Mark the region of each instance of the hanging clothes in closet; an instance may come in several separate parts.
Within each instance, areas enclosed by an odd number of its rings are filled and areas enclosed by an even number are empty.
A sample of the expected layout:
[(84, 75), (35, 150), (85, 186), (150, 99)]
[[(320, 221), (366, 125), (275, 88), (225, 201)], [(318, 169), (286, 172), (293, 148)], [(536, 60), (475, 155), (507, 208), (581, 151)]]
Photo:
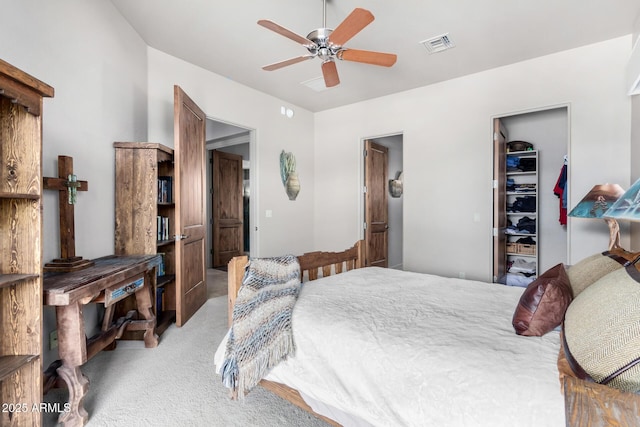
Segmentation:
[(561, 225), (567, 225), (567, 200), (568, 186), (567, 182), (568, 160), (568, 156), (565, 154), (562, 167), (554, 189), (554, 193), (559, 199), (559, 221)]

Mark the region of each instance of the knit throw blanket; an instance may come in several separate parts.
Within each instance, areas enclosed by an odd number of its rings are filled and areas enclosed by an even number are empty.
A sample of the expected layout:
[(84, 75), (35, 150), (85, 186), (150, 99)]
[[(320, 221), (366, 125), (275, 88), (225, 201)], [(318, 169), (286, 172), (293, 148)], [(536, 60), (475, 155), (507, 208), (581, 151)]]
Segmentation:
[(223, 384), (231, 390), (231, 397), (243, 399), (245, 394), (251, 390), (271, 369), (295, 351), (291, 323), (292, 311), (301, 288), (300, 277), (300, 267), (296, 256), (290, 255), (272, 258), (252, 259), (248, 265), (232, 312), (232, 323), (225, 354), (225, 359), (221, 371)]

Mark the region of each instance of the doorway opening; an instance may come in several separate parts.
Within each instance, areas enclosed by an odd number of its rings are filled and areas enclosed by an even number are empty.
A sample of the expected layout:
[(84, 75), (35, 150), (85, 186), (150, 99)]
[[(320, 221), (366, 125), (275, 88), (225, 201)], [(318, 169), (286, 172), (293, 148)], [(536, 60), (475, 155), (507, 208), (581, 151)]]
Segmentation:
[[(253, 138), (255, 133), (250, 129), (211, 118), (207, 118), (206, 135), (207, 165), (207, 190), (206, 194), (207, 202), (207, 237), (206, 242), (207, 268), (219, 268), (224, 269), (226, 265), (225, 255), (220, 254), (231, 249), (238, 244), (227, 239), (229, 235), (241, 234), (241, 253), (234, 255), (250, 254), (256, 237), (251, 228), (255, 228), (251, 197), (252, 178), (255, 172), (255, 161), (252, 166)], [(214, 218), (221, 213), (214, 208), (220, 196), (214, 189), (214, 151), (223, 154), (233, 157), (241, 158), (241, 184), (233, 186), (236, 197), (242, 199), (240, 211), (232, 214), (223, 208), (223, 216), (240, 214), (237, 220), (241, 221), (241, 228), (225, 235), (214, 231), (217, 224), (227, 219)]]
[[(364, 191), (360, 202), (361, 236), (365, 241), (365, 249), (367, 265), (376, 265), (403, 270), (403, 135), (401, 133), (362, 139), (363, 156), (361, 168), (361, 187)], [(374, 147), (371, 153), (367, 153), (365, 148), (369, 145)]]
[(569, 257), (568, 232), (566, 225), (566, 214), (569, 186), (564, 184), (569, 183), (570, 111), (569, 105), (561, 105), (493, 117), (494, 171), (493, 278), (493, 282), (525, 287), (539, 275), (559, 262), (566, 262)]

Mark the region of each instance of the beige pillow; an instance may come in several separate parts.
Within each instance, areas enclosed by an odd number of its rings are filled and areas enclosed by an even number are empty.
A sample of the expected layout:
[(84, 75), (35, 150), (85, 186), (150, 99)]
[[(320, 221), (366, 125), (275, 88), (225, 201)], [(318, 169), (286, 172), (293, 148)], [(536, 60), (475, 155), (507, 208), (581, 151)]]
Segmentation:
[(634, 265), (610, 273), (595, 282), (576, 297), (567, 309), (564, 322), (565, 351), (568, 359), (575, 361), (584, 372), (597, 382), (627, 391), (636, 392), (640, 391), (640, 274)]
[(611, 272), (623, 267), (626, 262), (635, 259), (640, 253), (632, 253), (620, 248), (614, 248), (614, 249), (593, 255), (584, 259), (567, 269), (567, 273), (575, 299), (581, 292), (599, 279)]

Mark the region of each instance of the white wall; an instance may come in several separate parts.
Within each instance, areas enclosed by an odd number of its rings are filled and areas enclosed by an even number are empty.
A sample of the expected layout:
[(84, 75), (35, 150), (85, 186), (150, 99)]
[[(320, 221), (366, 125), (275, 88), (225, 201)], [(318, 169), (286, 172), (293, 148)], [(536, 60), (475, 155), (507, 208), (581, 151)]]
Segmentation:
[[(119, 140), (146, 140), (147, 116), (146, 45), (109, 2), (94, 0), (70, 0), (50, 2), (34, 0), (9, 1), (1, 0), (0, 4), (2, 12), (2, 23), (0, 27), (0, 58), (54, 87), (56, 97), (44, 100), (43, 121), (43, 176), (57, 176), (57, 155), (73, 156), (74, 170), (80, 180), (87, 180), (89, 191), (79, 193), (75, 211), (76, 254), (88, 260), (113, 253), (114, 239), (114, 157), (113, 142)], [(43, 257), (45, 262), (60, 257), (59, 236), (58, 194), (47, 190), (43, 200)], [(43, 335), (44, 341), (44, 368), (57, 357), (57, 351), (48, 352), (48, 335), (55, 327), (55, 313), (52, 307), (45, 307)], [(85, 316), (90, 334), (99, 319), (95, 306), (86, 306)]]
[[(252, 183), (252, 205), (257, 217), (252, 223), (259, 230), (252, 242), (252, 256), (270, 256), (286, 253), (301, 253), (315, 249), (313, 234), (314, 215), (313, 206), (314, 200), (313, 113), (239, 84), (149, 47), (148, 51), (149, 85), (149, 137), (151, 141), (173, 146), (173, 85), (177, 84), (201, 107), (207, 116), (253, 130), (255, 138), (254, 149), (252, 153)], [(293, 152), (296, 157), (301, 190), (295, 202), (289, 200), (282, 186), (279, 169), (279, 155), (282, 150)], [(295, 110), (294, 118), (289, 119), (280, 113), (280, 108), (284, 105)], [(272, 211), (272, 217), (265, 217), (266, 210)]]
[[(20, 2), (2, 1), (3, 22), (0, 26), (0, 57), (55, 88), (55, 98), (45, 100), (43, 126), (43, 176), (57, 176), (57, 155), (73, 156), (74, 169), (79, 179), (89, 181), (89, 191), (79, 193), (75, 220), (76, 254), (90, 259), (113, 253), (114, 217), (114, 151), (111, 143), (117, 140), (144, 140), (146, 136), (146, 45), (109, 2), (74, 0), (51, 2), (25, 0)], [(59, 256), (58, 194), (45, 190), (44, 209), (44, 262)], [(72, 16), (82, 18), (68, 19)]]
[[(629, 181), (630, 100), (625, 94), (625, 67), (631, 47), (631, 36), (612, 40), (356, 104), (316, 113), (315, 120), (316, 190), (315, 216), (320, 219), (315, 224), (315, 242), (318, 247), (342, 247), (359, 238), (358, 211), (359, 141), (362, 136), (402, 132), (404, 159), (404, 269), (454, 276), (463, 270), (468, 278), (491, 281), (492, 152), (491, 135), (491, 118), (521, 111), (567, 103), (572, 107), (570, 128), (572, 169), (570, 173), (571, 197), (571, 207), (595, 182), (618, 182), (627, 187)], [(600, 233), (572, 220), (570, 227), (570, 263), (603, 249)]]

